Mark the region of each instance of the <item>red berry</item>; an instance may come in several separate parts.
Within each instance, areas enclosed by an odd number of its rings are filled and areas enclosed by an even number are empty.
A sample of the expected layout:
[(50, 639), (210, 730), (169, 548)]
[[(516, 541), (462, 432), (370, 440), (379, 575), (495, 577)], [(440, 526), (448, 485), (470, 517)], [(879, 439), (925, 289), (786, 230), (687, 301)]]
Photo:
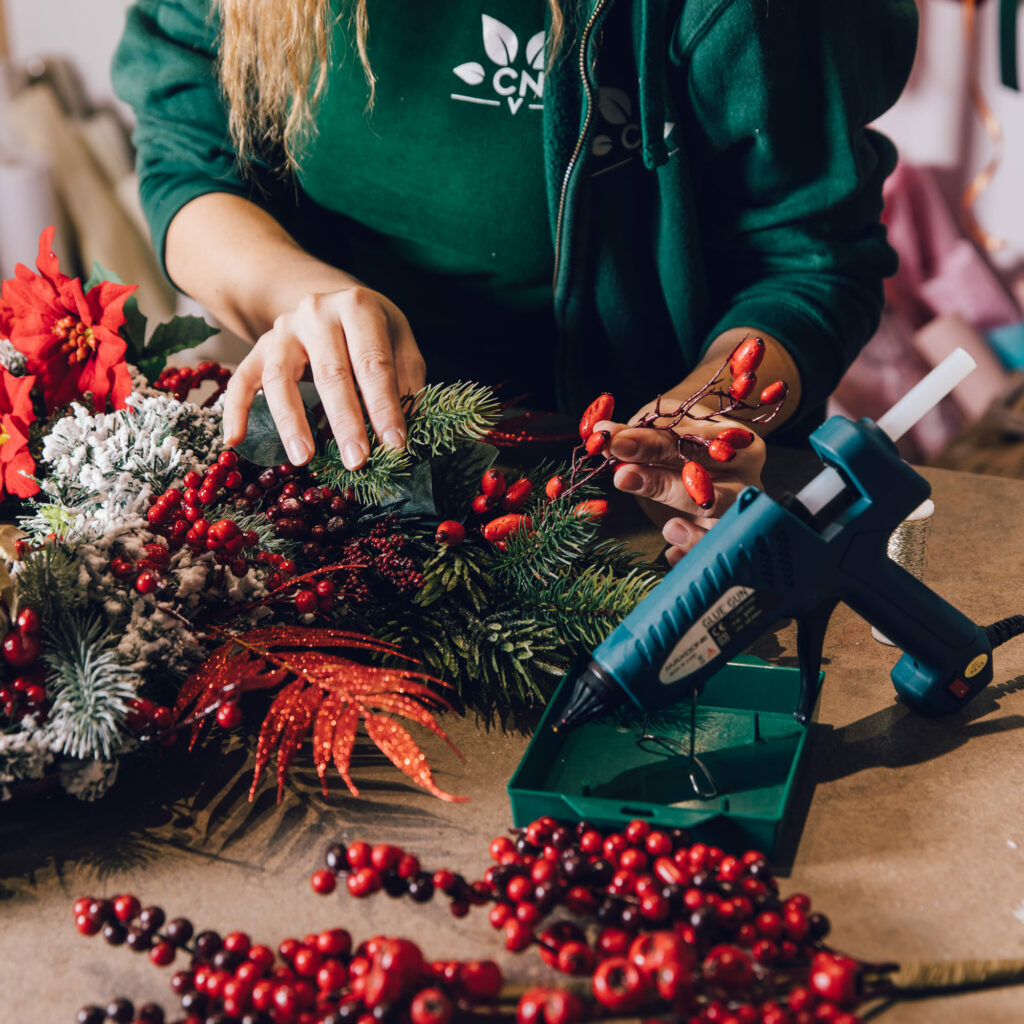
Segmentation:
[(780, 402), (788, 395), (788, 387), (784, 381), (780, 380), (776, 380), (765, 387), (760, 394), (760, 402), (765, 405)]
[(735, 378), (746, 372), (756, 371), (763, 359), (766, 348), (765, 343), (761, 337), (749, 337), (739, 343), (730, 355), (729, 366), (731, 375)]
[(302, 589), (297, 591), (294, 597), (294, 601), (297, 611), (301, 614), (306, 614), (314, 612), (319, 608), (319, 600), (315, 590)]
[(612, 957), (600, 963), (592, 975), (592, 986), (595, 998), (603, 1006), (612, 1011), (626, 1013), (638, 1007), (643, 1001), (646, 990), (646, 985), (642, 975), (635, 965), (624, 957)]
[(532, 530), (532, 522), (528, 516), (513, 513), (500, 516), (492, 520), (482, 528), (483, 538), (493, 543), (505, 539), (512, 534), (524, 529), (528, 532)]
[(713, 484), (709, 472), (699, 463), (691, 460), (686, 462), (682, 468), (682, 481), (687, 492), (700, 509), (710, 509), (714, 503), (715, 497)]
[(735, 456), (735, 449), (729, 444), (719, 439), (715, 439), (710, 442), (707, 447), (707, 451), (710, 458), (719, 462), (727, 462), (732, 460)]
[(757, 382), (755, 374), (751, 372), (743, 372), (733, 380), (728, 389), (728, 394), (735, 400), (740, 401), (744, 399), (751, 393)]
[(229, 470), (234, 469), (238, 466), (239, 459), (237, 454), (233, 451), (229, 450), (224, 450), (218, 456), (216, 464)]
[(454, 520), (444, 520), (437, 528), (435, 532), (435, 540), (439, 543), (452, 547), (460, 545), (465, 539), (466, 534), (465, 527), (460, 523)]
[(22, 633), (32, 635), (36, 634), (40, 631), (41, 625), (41, 620), (39, 614), (34, 608), (28, 607), (24, 607), (19, 612), (16, 619), (16, 623), (17, 627)]
[(585, 449), (588, 455), (597, 455), (602, 453), (609, 447), (611, 439), (610, 431), (607, 430), (593, 431), (584, 443)]
[(611, 418), (614, 410), (614, 397), (608, 393), (602, 393), (585, 410), (579, 424), (579, 434), (582, 441), (586, 442), (592, 434), (597, 423)]
[(484, 515), (492, 511), (496, 505), (496, 501), (489, 496), (484, 494), (475, 496), (471, 504), (472, 510), (476, 515)]
[(481, 490), (483, 494), (489, 498), (496, 500), (504, 494), (506, 489), (506, 483), (503, 474), (498, 470), (494, 468), (490, 468), (483, 473), (481, 480)]
[(716, 439), (724, 442), (730, 445), (733, 449), (738, 450), (744, 449), (748, 447), (753, 443), (754, 435), (751, 431), (736, 427), (727, 427), (720, 431), (717, 435)]
[(130, 923), (139, 913), (141, 909), (140, 901), (133, 895), (126, 894), (116, 897), (113, 902), (113, 908), (116, 918), (123, 923)]
[(555, 475), (548, 480), (545, 486), (545, 493), (549, 500), (555, 500), (560, 497), (565, 490), (566, 486), (566, 480), (560, 475)]
[(505, 941), (506, 950), (517, 952), (527, 948), (534, 940), (533, 930), (517, 918), (512, 916), (504, 925)]
[(453, 1008), (451, 1001), (446, 993), (438, 987), (429, 987), (418, 992), (411, 1002), (409, 1009), (409, 1018), (412, 1024), (449, 1024), (452, 1018)]
[(848, 957), (834, 955), (826, 952), (817, 952), (812, 959), (809, 986), (817, 995), (844, 1008), (854, 1007), (859, 1000), (860, 980), (860, 967), (856, 960)]
[(243, 716), (241, 708), (237, 702), (232, 701), (224, 704), (219, 707), (216, 713), (216, 720), (219, 726), (227, 730), (237, 728), (242, 722)]
[(578, 503), (574, 508), (573, 513), (576, 518), (586, 518), (598, 520), (602, 519), (607, 515), (608, 509), (608, 502), (604, 499), (589, 499)]
[(166, 966), (172, 963), (174, 959), (176, 950), (172, 943), (165, 941), (159, 941), (149, 949), (149, 959), (155, 965), (161, 967)]
[(146, 595), (154, 593), (160, 585), (160, 579), (156, 574), (147, 571), (139, 574), (136, 578), (134, 583), (134, 587), (137, 592), (142, 595)]
[(526, 478), (522, 478), (508, 487), (501, 501), (501, 507), (504, 512), (517, 512), (526, 504), (532, 493), (533, 486), (530, 480)]
[(585, 942), (571, 941), (564, 944), (558, 952), (556, 960), (556, 968), (563, 973), (578, 976), (589, 974), (594, 966), (594, 953)]

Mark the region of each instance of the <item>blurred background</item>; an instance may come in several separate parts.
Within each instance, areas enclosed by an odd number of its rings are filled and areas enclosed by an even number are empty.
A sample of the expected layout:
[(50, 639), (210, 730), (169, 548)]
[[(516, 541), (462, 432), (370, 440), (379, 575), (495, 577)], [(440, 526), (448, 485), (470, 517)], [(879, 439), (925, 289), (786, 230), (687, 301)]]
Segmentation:
[[(1017, 0), (918, 0), (922, 31), (914, 70), (902, 99), (876, 125), (898, 144), (902, 162), (887, 184), (885, 217), (902, 266), (887, 288), (888, 303), (880, 330), (836, 391), (832, 411), (877, 416), (957, 344), (968, 348), (980, 368), (902, 443), (911, 460), (1015, 476), (1024, 474), (1024, 96), (1015, 86), (1024, 32)], [(64, 267), (87, 274), (94, 260), (140, 286), (139, 303), (155, 323), (177, 312), (203, 313), (161, 278), (138, 207), (130, 141), (131, 113), (111, 94), (109, 66), (129, 0), (0, 0), (0, 275), (11, 277), (15, 262), (32, 262), (41, 228), (57, 223), (57, 250)], [(188, 356), (234, 363), (245, 348), (222, 333)]]

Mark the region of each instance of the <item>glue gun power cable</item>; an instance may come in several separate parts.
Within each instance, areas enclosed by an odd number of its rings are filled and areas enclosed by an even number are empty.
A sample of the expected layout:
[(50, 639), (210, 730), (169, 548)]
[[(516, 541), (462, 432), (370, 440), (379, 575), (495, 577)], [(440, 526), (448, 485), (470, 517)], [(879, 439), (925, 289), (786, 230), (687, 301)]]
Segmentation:
[(929, 496), (930, 485), (899, 457), (894, 443), (974, 368), (972, 357), (958, 348), (876, 422), (833, 416), (810, 436), (811, 444), (827, 466), (797, 494), (778, 503), (756, 488), (746, 488), (702, 542), (687, 554), (592, 654), (556, 719), (556, 731), (566, 731), (629, 700), (643, 711), (670, 705), (700, 692), (708, 678), (781, 618), (797, 619), (801, 684), (795, 718), (806, 723), (813, 710), (828, 618), (841, 599), (905, 652), (891, 676), (903, 702), (925, 715), (955, 710), (992, 680), (991, 648), (1024, 631), (1024, 616), (1014, 616), (984, 628), (976, 625), (889, 558), (885, 549), (892, 530)]

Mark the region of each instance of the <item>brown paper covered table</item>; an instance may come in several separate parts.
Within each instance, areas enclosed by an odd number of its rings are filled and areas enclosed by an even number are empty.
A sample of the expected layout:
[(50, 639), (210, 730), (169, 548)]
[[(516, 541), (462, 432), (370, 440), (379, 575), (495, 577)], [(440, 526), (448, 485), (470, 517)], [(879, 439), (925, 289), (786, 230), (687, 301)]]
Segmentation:
[[(440, 899), (422, 906), (383, 895), (359, 902), (339, 891), (326, 899), (313, 894), (307, 881), (332, 838), (393, 842), (417, 853), (427, 869), (448, 866), (476, 879), (487, 866), (487, 843), (512, 823), (505, 787), (528, 739), (449, 716), (443, 723), (466, 757), (464, 765), (430, 737), (424, 742), (443, 788), (469, 796), (469, 804), (443, 804), (409, 784), (379, 756), (357, 746), (352, 772), (364, 797), (355, 801), (335, 779), (325, 804), (309, 761), (299, 758), (279, 806), (270, 781), (247, 803), (252, 761), (241, 744), (227, 752), (167, 750), (156, 771), (125, 762), (126, 777), (108, 797), (94, 806), (61, 799), (0, 806), (0, 1020), (25, 1024), (71, 1024), (80, 1005), (105, 1002), (119, 994), (176, 1007), (167, 983), (174, 968), (154, 969), (145, 956), (76, 933), (70, 906), (75, 896), (132, 893), (204, 928), (245, 930), (264, 943), (342, 924), (359, 940), (380, 932), (410, 936), (432, 957), (495, 956), (512, 976), (523, 978), (541, 973), (535, 954), (506, 955), (483, 910), (456, 921)], [(995, 654), (995, 682), (962, 713), (934, 721), (915, 716), (895, 702), (888, 674), (899, 653), (874, 641), (865, 622), (840, 605), (826, 641), (826, 681), (780, 870), (783, 893), (806, 891), (833, 922), (832, 944), (866, 960), (1024, 957), (1024, 640), (1013, 640)], [(1024, 612), (1023, 482), (930, 470), (936, 505), (926, 582), (978, 622)], [(1024, 986), (898, 1005), (880, 1016), (887, 1022), (1024, 1022)], [(788, 625), (764, 637), (753, 652), (769, 660), (795, 665), (795, 630)]]

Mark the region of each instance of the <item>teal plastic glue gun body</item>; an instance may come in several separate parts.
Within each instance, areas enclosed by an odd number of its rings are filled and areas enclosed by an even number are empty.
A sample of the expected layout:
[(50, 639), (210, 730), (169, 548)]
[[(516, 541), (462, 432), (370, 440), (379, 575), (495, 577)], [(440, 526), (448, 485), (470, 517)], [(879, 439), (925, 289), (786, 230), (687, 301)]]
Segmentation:
[(890, 436), (871, 420), (852, 421), (838, 416), (827, 420), (810, 438), (834, 482), (821, 509), (799, 499), (815, 489), (807, 486), (798, 496), (779, 503), (755, 488), (747, 488), (704, 539), (691, 550), (593, 653), (564, 706), (556, 729), (567, 729), (628, 699), (645, 711), (674, 704), (700, 691), (705, 681), (780, 619), (797, 619), (801, 690), (794, 717), (805, 722), (812, 712), (827, 622), (838, 601), (843, 601), (905, 652), (890, 675), (898, 695), (912, 708), (929, 716), (954, 711), (975, 696), (992, 678), (992, 647), (1024, 630), (1024, 618), (1017, 616), (985, 628), (977, 625), (887, 556), (887, 542), (894, 528), (929, 496), (929, 484), (901, 459)]

